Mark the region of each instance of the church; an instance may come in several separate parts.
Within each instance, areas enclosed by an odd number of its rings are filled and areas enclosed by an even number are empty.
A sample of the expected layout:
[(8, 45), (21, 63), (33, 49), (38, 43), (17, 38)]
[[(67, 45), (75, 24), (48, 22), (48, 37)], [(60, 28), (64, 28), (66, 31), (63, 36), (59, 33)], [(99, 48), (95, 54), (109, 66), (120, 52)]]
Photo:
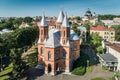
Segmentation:
[(38, 27), (39, 27), (39, 32), (38, 49), (38, 63), (43, 66), (44, 66), (45, 70), (45, 74), (47, 74), (56, 75), (58, 71), (59, 72), (70, 72), (72, 69), (73, 63), (76, 59), (80, 57), (80, 36), (79, 36), (72, 30), (71, 29), (67, 15), (68, 14), (64, 14), (64, 13), (61, 9), (58, 17), (55, 23), (56, 25), (55, 24), (54, 28), (50, 28), (50, 27), (47, 22), (46, 19), (45, 15), (42, 16), (42, 19)]

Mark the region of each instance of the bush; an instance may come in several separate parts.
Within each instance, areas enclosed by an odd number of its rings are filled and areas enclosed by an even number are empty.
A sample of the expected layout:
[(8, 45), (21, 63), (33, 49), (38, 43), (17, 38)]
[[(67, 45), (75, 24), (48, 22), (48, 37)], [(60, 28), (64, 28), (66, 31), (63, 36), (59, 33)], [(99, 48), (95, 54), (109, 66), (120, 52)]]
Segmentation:
[(80, 53), (80, 58), (79, 58), (75, 61), (73, 65), (73, 69), (72, 74), (79, 75), (84, 75), (86, 72), (87, 64), (87, 60), (91, 61), (90, 60), (90, 59), (88, 55), (82, 52), (80, 52), (81, 54)]
[(72, 74), (79, 75), (84, 75), (86, 71), (86, 68), (84, 67), (77, 67), (79, 68), (75, 68), (72, 72)]

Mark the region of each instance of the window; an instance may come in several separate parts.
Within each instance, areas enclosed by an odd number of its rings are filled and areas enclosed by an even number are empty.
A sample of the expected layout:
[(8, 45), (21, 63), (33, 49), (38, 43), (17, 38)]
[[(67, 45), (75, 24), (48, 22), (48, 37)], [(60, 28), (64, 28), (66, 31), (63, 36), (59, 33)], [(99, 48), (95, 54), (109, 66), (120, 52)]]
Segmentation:
[(67, 52), (63, 51), (63, 59), (66, 59), (66, 53)]
[(64, 32), (64, 38), (65, 36), (65, 30)]
[(56, 51), (55, 56), (56, 61), (58, 58), (59, 60), (59, 51)]
[(113, 33), (110, 34), (113, 35)]
[(103, 33), (106, 34), (106, 32)]
[(48, 60), (51, 60), (51, 54), (49, 50), (48, 55)]
[(41, 51), (40, 49), (41, 52), (41, 55), (43, 55), (43, 47), (41, 47)]
[(75, 50), (77, 49), (77, 45), (75, 44), (73, 44), (74, 51)]
[(41, 35), (43, 35), (43, 30), (41, 30)]

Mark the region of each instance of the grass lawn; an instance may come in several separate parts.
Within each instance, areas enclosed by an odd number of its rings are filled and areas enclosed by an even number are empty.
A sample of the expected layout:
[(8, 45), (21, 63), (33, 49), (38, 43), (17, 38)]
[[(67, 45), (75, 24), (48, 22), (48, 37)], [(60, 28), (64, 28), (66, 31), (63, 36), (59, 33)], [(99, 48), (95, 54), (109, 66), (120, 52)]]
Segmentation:
[[(31, 51), (32, 49), (31, 54), (28, 55), (26, 59), (27, 64), (34, 67), (35, 66), (37, 65), (37, 46), (32, 46)], [(29, 50), (28, 49), (28, 51), (29, 51)]]
[(105, 79), (101, 77), (97, 77), (97, 78), (90, 79), (93, 80), (105, 80)]
[(8, 75), (12, 72), (13, 66), (11, 62), (4, 70), (0, 72), (0, 80), (4, 80), (9, 78), (10, 76)]

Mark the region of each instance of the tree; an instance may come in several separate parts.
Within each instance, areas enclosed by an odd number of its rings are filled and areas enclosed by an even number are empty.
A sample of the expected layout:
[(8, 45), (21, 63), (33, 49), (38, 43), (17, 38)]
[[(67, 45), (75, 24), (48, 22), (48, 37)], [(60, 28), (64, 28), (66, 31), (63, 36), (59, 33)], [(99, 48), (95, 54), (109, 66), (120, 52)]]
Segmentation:
[(27, 23), (30, 23), (34, 20), (30, 17), (25, 17), (23, 21)]
[(100, 34), (94, 33), (91, 35), (92, 40), (91, 38), (91, 41), (95, 48), (96, 47), (97, 47), (101, 45), (102, 38), (98, 35)]
[(83, 19), (79, 16), (77, 16), (73, 18), (76, 19), (78, 21), (82, 20)]
[(17, 79), (15, 78), (20, 79), (21, 75), (22, 77), (24, 72), (27, 68), (26, 63), (21, 60), (21, 57), (22, 53), (21, 55), (22, 51), (21, 49), (17, 49), (13, 48), (15, 49), (11, 49), (11, 62), (12, 62), (14, 67), (13, 68), (12, 74), (14, 79)]
[(120, 41), (120, 25), (115, 25), (111, 27), (114, 28), (115, 32), (115, 39), (116, 41)]
[(97, 51), (98, 53), (102, 53), (103, 52), (103, 48), (104, 47), (101, 46), (97, 47)]
[(75, 34), (76, 32), (78, 36), (79, 35), (80, 37), (81, 31), (78, 29), (77, 28), (79, 25), (76, 23), (75, 22), (72, 26), (72, 30), (74, 30)]

